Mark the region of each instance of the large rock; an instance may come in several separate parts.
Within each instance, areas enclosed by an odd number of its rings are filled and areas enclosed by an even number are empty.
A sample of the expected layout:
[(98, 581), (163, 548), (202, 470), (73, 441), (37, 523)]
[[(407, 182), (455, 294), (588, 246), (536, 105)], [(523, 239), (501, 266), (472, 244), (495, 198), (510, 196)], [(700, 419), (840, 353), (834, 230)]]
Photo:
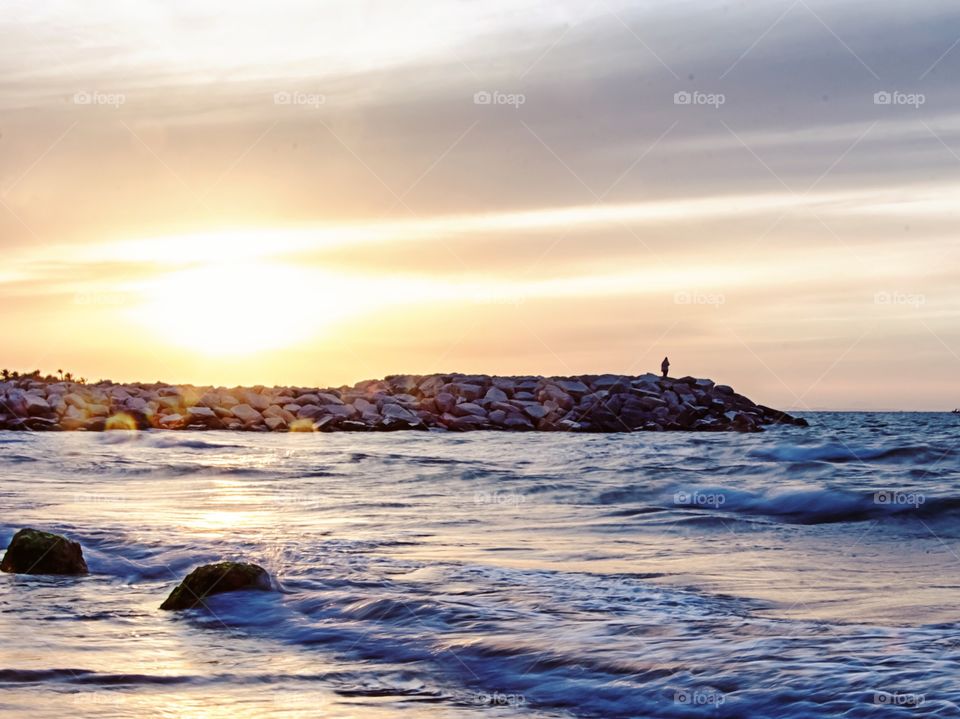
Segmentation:
[(31, 394), (27, 394), (24, 400), (25, 404), (25, 410), (28, 415), (32, 417), (48, 417), (53, 411), (51, 407), (45, 398)]
[(493, 402), (506, 402), (509, 398), (506, 392), (499, 388), (494, 386), (487, 390), (483, 399)]
[(206, 598), (213, 595), (242, 590), (257, 590), (266, 591), (272, 588), (269, 574), (261, 567), (255, 564), (235, 562), (222, 562), (217, 564), (203, 565), (193, 570), (172, 592), (159, 608), (163, 610), (180, 610), (203, 606)]
[(231, 408), (231, 411), (235, 417), (239, 419), (246, 424), (262, 421), (262, 414), (248, 404), (242, 403)]
[(577, 380), (569, 380), (561, 379), (556, 382), (556, 386), (560, 388), (564, 393), (577, 397), (587, 394), (590, 390), (584, 383)]
[(419, 418), (409, 410), (398, 404), (385, 404), (382, 411), (383, 418), (386, 420), (394, 420), (407, 423), (411, 425), (416, 425), (420, 423)]
[(80, 544), (62, 536), (25, 527), (16, 533), (7, 549), (0, 566), (0, 571), (11, 573), (34, 574), (70, 575), (88, 574), (88, 570)]
[(486, 417), (486, 411), (483, 407), (471, 402), (464, 402), (453, 407), (452, 414), (459, 417), (463, 417), (469, 415), (480, 417)]

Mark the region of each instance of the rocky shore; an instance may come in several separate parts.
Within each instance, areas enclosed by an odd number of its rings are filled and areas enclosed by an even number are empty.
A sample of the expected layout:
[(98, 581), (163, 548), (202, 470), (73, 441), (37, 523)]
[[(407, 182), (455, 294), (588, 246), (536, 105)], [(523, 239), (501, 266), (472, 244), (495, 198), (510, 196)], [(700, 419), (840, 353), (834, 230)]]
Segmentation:
[(218, 429), (248, 431), (388, 431), (405, 429), (606, 432), (689, 430), (754, 432), (774, 423), (806, 425), (806, 421), (758, 404), (722, 385), (694, 377), (664, 378), (651, 374), (628, 376), (607, 374), (559, 377), (436, 374), (428, 375), (396, 375), (337, 388), (279, 387), (199, 387), (188, 385), (101, 382), (93, 384), (23, 378), (0, 382), (0, 430), (59, 430)]

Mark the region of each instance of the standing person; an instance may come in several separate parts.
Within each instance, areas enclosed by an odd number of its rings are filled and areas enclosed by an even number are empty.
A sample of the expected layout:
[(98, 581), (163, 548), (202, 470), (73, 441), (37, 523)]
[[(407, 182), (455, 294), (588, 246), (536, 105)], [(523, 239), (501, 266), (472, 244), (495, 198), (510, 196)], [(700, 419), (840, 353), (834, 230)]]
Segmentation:
[(665, 357), (661, 365), (661, 369), (663, 378), (667, 378), (670, 365), (669, 358)]

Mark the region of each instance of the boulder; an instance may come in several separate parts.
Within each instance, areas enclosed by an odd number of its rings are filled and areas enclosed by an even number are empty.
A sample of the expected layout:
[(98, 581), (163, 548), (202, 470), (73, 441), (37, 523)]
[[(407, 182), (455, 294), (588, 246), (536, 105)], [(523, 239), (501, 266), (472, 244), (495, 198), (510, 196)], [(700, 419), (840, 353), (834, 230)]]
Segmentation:
[(272, 589), (270, 577), (266, 570), (255, 564), (235, 562), (219, 562), (221, 563), (200, 566), (189, 573), (186, 577), (172, 592), (159, 608), (163, 610), (180, 610), (203, 606), (206, 598), (213, 595), (242, 590), (253, 590), (268, 591)]
[(544, 419), (549, 412), (547, 408), (539, 404), (533, 403), (528, 403), (524, 405), (523, 410), (531, 419), (536, 420)]
[(452, 414), (461, 417), (469, 415), (480, 417), (486, 417), (486, 410), (482, 407), (471, 402), (464, 402), (453, 407)]
[(107, 421), (106, 417), (99, 416), (97, 417), (92, 417), (83, 423), (83, 428), (87, 431), (100, 432), (106, 430)]
[(494, 402), (505, 402), (509, 399), (507, 393), (501, 389), (494, 386), (487, 390), (483, 399)]
[(80, 544), (62, 536), (29, 528), (18, 530), (12, 539), (0, 564), (0, 571), (11, 573), (34, 574), (70, 575), (88, 574), (88, 570)]
[(468, 402), (472, 402), (481, 398), (484, 393), (483, 387), (479, 385), (468, 383), (455, 383), (448, 386), (447, 390)]
[(269, 397), (259, 393), (250, 390), (243, 393), (243, 398), (246, 404), (259, 412), (262, 412), (268, 408), (272, 403)]
[(248, 404), (242, 403), (231, 408), (232, 414), (246, 424), (262, 421), (262, 417), (260, 413)]
[(81, 410), (85, 410), (87, 403), (81, 395), (72, 392), (64, 395), (64, 401), (71, 406)]
[(31, 394), (27, 394), (24, 399), (26, 414), (32, 417), (47, 417), (53, 413), (52, 408), (45, 398)]
[(218, 414), (213, 409), (202, 406), (189, 407), (186, 413), (185, 425), (196, 427), (204, 427), (210, 429), (219, 429), (224, 426)]
[(412, 425), (416, 425), (420, 423), (420, 418), (409, 410), (398, 404), (385, 404), (382, 409), (382, 413), (384, 420), (398, 420)]
[(323, 414), (329, 414), (335, 417), (346, 419), (354, 419), (360, 414), (354, 406), (341, 404), (327, 405), (322, 407)]
[(163, 396), (158, 398), (158, 403), (161, 408), (170, 410), (174, 412), (178, 412), (181, 406), (181, 400), (179, 396), (173, 395), (175, 396)]
[(619, 375), (609, 374), (603, 374), (605, 375), (600, 375), (593, 379), (592, 384), (594, 390), (601, 390), (605, 389), (610, 390), (614, 387), (625, 384), (628, 378)]
[(474, 415), (469, 415), (458, 417), (448, 414), (444, 414), (442, 418), (444, 425), (449, 429), (453, 431), (468, 431), (489, 428), (489, 423), (485, 418)]
[(519, 414), (513, 414), (508, 416), (504, 422), (504, 427), (509, 430), (518, 431), (529, 431), (534, 429), (534, 425), (527, 419)]
[(187, 410), (187, 417), (192, 420), (207, 420), (216, 419), (217, 416), (213, 409), (205, 406), (197, 406), (191, 407)]
[(440, 392), (442, 387), (447, 383), (447, 378), (439, 375), (433, 375), (423, 380), (420, 384), (418, 388), (421, 395), (427, 397), (434, 397)]
[(456, 397), (451, 393), (443, 391), (437, 394), (434, 400), (438, 409), (441, 413), (450, 412), (456, 404)]
[(277, 416), (269, 416), (264, 419), (266, 426), (272, 431), (278, 431), (287, 429), (288, 424), (283, 417)]
[(185, 425), (184, 417), (179, 414), (169, 414), (160, 417), (158, 421), (160, 428), (165, 429), (177, 429)]
[(362, 414), (370, 412), (376, 412), (377, 408), (376, 404), (373, 403), (364, 398), (357, 398), (353, 400), (352, 405)]
[(296, 414), (299, 419), (315, 419), (324, 415), (325, 413), (321, 407), (313, 404), (308, 404), (301, 407)]

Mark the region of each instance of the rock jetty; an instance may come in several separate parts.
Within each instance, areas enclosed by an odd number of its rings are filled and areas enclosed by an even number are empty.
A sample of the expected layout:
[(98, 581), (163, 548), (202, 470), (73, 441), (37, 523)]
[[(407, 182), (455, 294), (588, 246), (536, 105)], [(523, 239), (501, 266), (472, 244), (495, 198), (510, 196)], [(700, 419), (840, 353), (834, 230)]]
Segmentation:
[(664, 378), (651, 374), (629, 376), (612, 374), (560, 377), (435, 374), (427, 375), (396, 375), (337, 388), (283, 387), (202, 387), (186, 385), (99, 382), (92, 384), (24, 378), (0, 382), (0, 430), (71, 430), (92, 431), (152, 429), (177, 430), (299, 431), (483, 430), (586, 432), (677, 431), (723, 431), (756, 432), (771, 424), (807, 425), (807, 421), (753, 402), (728, 386), (692, 377)]

